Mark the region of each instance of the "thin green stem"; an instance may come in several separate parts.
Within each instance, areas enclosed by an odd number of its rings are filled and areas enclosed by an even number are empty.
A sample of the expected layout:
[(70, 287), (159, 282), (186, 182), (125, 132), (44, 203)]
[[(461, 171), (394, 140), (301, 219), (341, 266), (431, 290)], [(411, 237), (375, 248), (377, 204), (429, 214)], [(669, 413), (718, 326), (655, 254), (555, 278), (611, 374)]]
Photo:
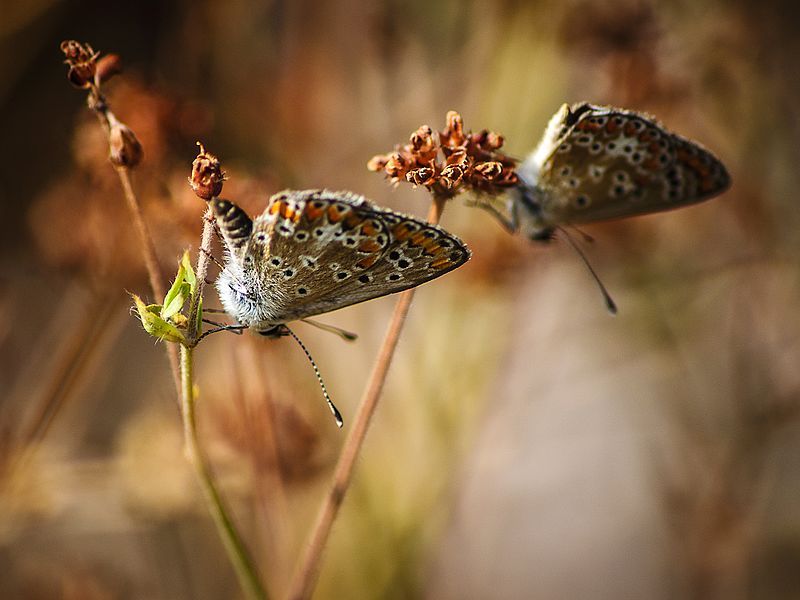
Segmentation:
[(181, 345), (180, 353), (182, 414), (187, 455), (194, 467), (209, 511), (214, 521), (227, 553), (236, 573), (243, 591), (249, 600), (266, 600), (268, 596), (260, 581), (254, 564), (245, 545), (232, 520), (214, 481), (205, 456), (200, 447), (195, 416), (193, 373), (193, 349)]

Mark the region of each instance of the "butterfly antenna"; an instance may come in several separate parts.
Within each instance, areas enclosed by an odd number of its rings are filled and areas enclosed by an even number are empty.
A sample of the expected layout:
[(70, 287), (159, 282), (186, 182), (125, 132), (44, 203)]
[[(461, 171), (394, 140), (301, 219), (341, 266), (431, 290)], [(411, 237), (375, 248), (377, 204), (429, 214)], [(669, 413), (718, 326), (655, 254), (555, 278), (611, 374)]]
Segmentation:
[(578, 228), (573, 225), (569, 225), (570, 228), (581, 236), (584, 242), (589, 243), (594, 243), (595, 241), (594, 237), (582, 230)]
[(301, 321), (327, 332), (335, 334), (347, 341), (354, 341), (358, 339), (358, 335), (357, 334), (335, 326), (323, 323), (310, 319), (301, 319)]
[(343, 427), (343, 420), (341, 414), (332, 401), (328, 393), (320, 372), (315, 362), (307, 348), (295, 333), (290, 329), (284, 325), (289, 334), (290, 334), (302, 349), (310, 363), (315, 373), (326, 401), (334, 417), (339, 428)]
[(562, 227), (557, 228), (564, 236), (568, 242), (578, 255), (597, 284), (604, 298), (608, 311), (613, 315), (617, 315), (617, 307), (606, 288), (584, 254), (580, 248), (566, 229)]

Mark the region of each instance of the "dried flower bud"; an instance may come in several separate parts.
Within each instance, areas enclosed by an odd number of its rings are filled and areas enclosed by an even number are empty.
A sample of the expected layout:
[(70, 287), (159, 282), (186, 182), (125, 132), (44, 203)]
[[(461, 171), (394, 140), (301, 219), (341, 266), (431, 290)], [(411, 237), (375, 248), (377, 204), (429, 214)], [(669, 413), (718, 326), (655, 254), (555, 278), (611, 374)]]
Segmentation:
[(189, 179), (189, 183), (197, 196), (207, 201), (219, 195), (222, 191), (225, 175), (221, 168), (221, 164), (217, 157), (206, 151), (202, 144), (198, 142), (200, 150), (192, 165), (192, 173)]
[(89, 44), (81, 44), (74, 40), (68, 40), (62, 42), (60, 47), (66, 58), (65, 63), (69, 65), (68, 80), (75, 86), (81, 88), (87, 88), (91, 86), (94, 81), (96, 70), (96, 60), (100, 53), (95, 53)]
[(432, 129), (426, 125), (422, 125), (416, 132), (411, 135), (410, 140), (413, 150), (418, 153), (423, 154), (428, 153), (434, 149), (434, 141), (432, 135)]
[(122, 69), (122, 61), (118, 54), (108, 54), (99, 59), (96, 63), (95, 83), (99, 85), (106, 82), (115, 75), (120, 73)]
[(375, 172), (383, 170), (390, 158), (386, 155), (375, 155), (368, 161), (367, 165), (367, 169)]
[(464, 168), (466, 168), (469, 162), (468, 154), (466, 148), (461, 147), (453, 149), (449, 149), (445, 153), (447, 157), (446, 161), (446, 165), (458, 165)]
[(138, 165), (141, 161), (143, 157), (143, 150), (141, 145), (133, 131), (123, 123), (115, 121), (110, 124), (109, 140), (110, 160), (115, 166), (132, 168)]
[(503, 169), (502, 164), (493, 160), (492, 162), (486, 162), (475, 164), (475, 171), (488, 180), (492, 180), (498, 177), (502, 173)]
[(505, 140), (503, 136), (499, 134), (492, 132), (488, 132), (486, 138), (485, 147), (491, 150), (496, 150), (500, 149), (503, 145)]
[(435, 183), (434, 175), (435, 173), (434, 169), (426, 167), (410, 170), (406, 175), (406, 180), (415, 185), (431, 185)]
[(384, 168), (386, 173), (393, 178), (399, 178), (406, 171), (407, 163), (404, 157), (399, 152), (395, 152), (390, 154)]
[(448, 189), (450, 189), (457, 185), (462, 179), (464, 172), (463, 168), (459, 165), (454, 164), (446, 166), (442, 171), (441, 176), (441, 182)]
[(446, 118), (446, 126), (443, 136), (447, 140), (447, 144), (451, 146), (460, 146), (465, 140), (463, 129), (463, 120), (460, 114), (455, 111), (448, 111)]

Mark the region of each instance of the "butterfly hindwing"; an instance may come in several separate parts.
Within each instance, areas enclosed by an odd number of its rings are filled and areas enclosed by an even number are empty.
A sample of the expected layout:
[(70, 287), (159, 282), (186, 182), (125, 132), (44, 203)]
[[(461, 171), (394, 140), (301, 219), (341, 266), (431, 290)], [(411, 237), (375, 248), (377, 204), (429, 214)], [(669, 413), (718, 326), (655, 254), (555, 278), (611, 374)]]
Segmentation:
[(470, 252), (458, 238), (419, 219), (374, 206), (362, 197), (351, 193), (310, 190), (283, 192), (272, 197), (264, 213), (255, 220), (243, 260), (258, 274), (254, 284), (272, 322), (285, 322), (318, 314), (414, 287), (453, 270), (468, 260)]
[(697, 144), (667, 131), (653, 119), (633, 112), (620, 109), (582, 104), (562, 111), (559, 123), (547, 128), (551, 135), (544, 152), (541, 146), (537, 151), (541, 162), (535, 182), (542, 192), (541, 208), (544, 220), (553, 225), (589, 222), (661, 211), (696, 203), (719, 193), (729, 186), (730, 179), (722, 163), (712, 154)]

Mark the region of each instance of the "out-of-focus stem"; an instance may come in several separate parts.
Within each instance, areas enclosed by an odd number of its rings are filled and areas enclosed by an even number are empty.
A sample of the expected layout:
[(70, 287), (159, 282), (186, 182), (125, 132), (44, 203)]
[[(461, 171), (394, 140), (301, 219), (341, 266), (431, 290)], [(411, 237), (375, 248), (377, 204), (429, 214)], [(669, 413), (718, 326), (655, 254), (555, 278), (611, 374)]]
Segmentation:
[[(332, 525), (337, 516), (351, 481), (356, 460), (363, 445), (370, 422), (376, 408), (384, 386), (390, 365), (415, 292), (413, 288), (402, 293), (396, 304), (389, 326), (349, 433), (336, 466), (331, 486), (320, 509), (304, 554), (290, 586), (288, 597), (292, 600), (303, 600), (309, 598), (316, 583), (322, 553), (330, 536)], [(428, 221), (435, 224), (439, 222), (447, 197), (435, 194), (428, 215)]]
[[(156, 301), (160, 302), (164, 297), (165, 292), (162, 280), (161, 270), (158, 264), (154, 242), (144, 221), (140, 205), (132, 186), (130, 171), (127, 167), (115, 167), (123, 189), (127, 205), (132, 217), (134, 225), (142, 250), (152, 292)], [(174, 344), (165, 344), (176, 389), (180, 393), (181, 385), (178, 361), (178, 351)]]

